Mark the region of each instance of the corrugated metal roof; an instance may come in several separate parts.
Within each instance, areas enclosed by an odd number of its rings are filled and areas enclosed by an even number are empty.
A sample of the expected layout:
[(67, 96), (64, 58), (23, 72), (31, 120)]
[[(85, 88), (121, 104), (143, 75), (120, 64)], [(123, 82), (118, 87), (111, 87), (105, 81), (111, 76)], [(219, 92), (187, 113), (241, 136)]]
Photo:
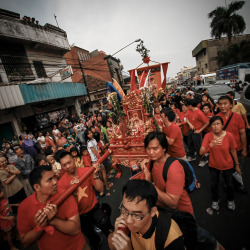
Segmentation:
[(17, 106), (25, 105), (24, 98), (23, 100), (22, 94), (20, 90), (19, 85), (11, 85), (9, 86), (0, 86), (0, 109), (5, 109)]
[(36, 102), (44, 101), (53, 99), (66, 98), (70, 97), (86, 95), (87, 93), (86, 89), (85, 84), (81, 83), (63, 82), (59, 83), (55, 83), (37, 84), (29, 84), (31, 85), (21, 84), (19, 85), (25, 104)]

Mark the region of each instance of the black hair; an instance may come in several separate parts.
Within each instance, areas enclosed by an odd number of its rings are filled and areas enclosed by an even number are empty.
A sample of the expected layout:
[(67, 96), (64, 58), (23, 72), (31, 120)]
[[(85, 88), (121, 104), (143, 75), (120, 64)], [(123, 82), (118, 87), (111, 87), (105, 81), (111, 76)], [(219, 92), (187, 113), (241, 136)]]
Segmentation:
[(40, 184), (42, 178), (43, 172), (50, 171), (52, 171), (52, 167), (48, 165), (42, 165), (37, 167), (36, 167), (30, 172), (29, 177), (29, 182), (32, 188), (34, 189), (34, 184)]
[(232, 96), (234, 100), (235, 96), (235, 92), (233, 91), (228, 91), (226, 94), (228, 95), (229, 93), (230, 97)]
[(175, 119), (176, 115), (172, 109), (170, 110), (171, 109), (167, 109), (165, 113), (165, 117), (167, 117), (169, 121), (169, 122), (173, 122)]
[(85, 131), (85, 140), (88, 141), (89, 140), (88, 135), (89, 131), (90, 132), (93, 134), (93, 133), (90, 128), (87, 128)]
[(193, 107), (197, 107), (197, 103), (198, 104), (196, 100), (194, 99), (189, 99), (188, 101), (187, 99), (187, 103), (188, 107), (190, 105)]
[(14, 149), (15, 154), (17, 150), (22, 149), (19, 145), (18, 147), (14, 148)]
[(233, 104), (233, 99), (230, 97), (226, 95), (222, 96), (218, 99), (218, 105), (220, 101), (224, 100), (228, 100), (232, 106)]
[(87, 147), (86, 146), (82, 146), (80, 149), (80, 155), (82, 155), (82, 154), (86, 149), (87, 151)]
[(202, 96), (202, 97), (204, 96), (208, 97), (206, 98), (209, 99), (209, 95), (207, 93), (203, 93)]
[(54, 154), (53, 153), (52, 146), (48, 146), (44, 151), (44, 152), (46, 156)]
[(175, 102), (171, 102), (170, 105), (170, 106), (173, 105), (176, 107), (177, 107), (177, 104)]
[(123, 186), (122, 193), (125, 197), (131, 201), (138, 199), (137, 202), (138, 203), (141, 201), (146, 200), (146, 203), (149, 209), (153, 208), (156, 204), (158, 197), (157, 191), (152, 183), (146, 180), (143, 180), (135, 179), (129, 181)]
[(60, 160), (66, 156), (68, 155), (73, 158), (73, 157), (70, 152), (67, 151), (63, 149), (60, 150), (56, 152), (54, 157), (56, 161), (60, 163)]
[(78, 149), (75, 147), (71, 147), (70, 149), (70, 153), (77, 151), (75, 152), (77, 152), (77, 156), (80, 156), (79, 153)]
[(168, 147), (168, 143), (166, 137), (164, 133), (159, 131), (153, 131), (151, 132), (145, 137), (144, 142), (144, 147), (147, 148), (150, 141), (154, 140), (152, 139), (157, 139), (164, 150), (165, 148), (167, 152)]
[(219, 116), (214, 116), (210, 119), (209, 124), (211, 127), (212, 123), (216, 121), (216, 120), (220, 120), (223, 126), (224, 124), (223, 119)]
[(208, 103), (206, 103), (202, 105), (200, 109), (203, 110), (204, 107), (208, 107), (210, 110), (210, 104)]

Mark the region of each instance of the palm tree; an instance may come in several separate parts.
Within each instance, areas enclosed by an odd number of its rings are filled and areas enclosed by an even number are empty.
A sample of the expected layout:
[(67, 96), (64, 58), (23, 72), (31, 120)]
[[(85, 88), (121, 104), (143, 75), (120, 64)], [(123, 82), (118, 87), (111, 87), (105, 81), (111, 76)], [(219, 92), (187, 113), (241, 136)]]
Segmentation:
[(211, 36), (219, 39), (224, 35), (226, 35), (228, 39), (228, 43), (231, 43), (231, 39), (233, 35), (240, 34), (245, 30), (246, 26), (246, 24), (243, 17), (235, 13), (235, 12), (239, 10), (244, 6), (245, 2), (246, 1), (234, 1), (227, 6), (225, 7), (220, 6), (215, 9), (216, 10), (211, 11), (208, 15), (209, 18), (213, 18), (210, 24), (211, 30)]

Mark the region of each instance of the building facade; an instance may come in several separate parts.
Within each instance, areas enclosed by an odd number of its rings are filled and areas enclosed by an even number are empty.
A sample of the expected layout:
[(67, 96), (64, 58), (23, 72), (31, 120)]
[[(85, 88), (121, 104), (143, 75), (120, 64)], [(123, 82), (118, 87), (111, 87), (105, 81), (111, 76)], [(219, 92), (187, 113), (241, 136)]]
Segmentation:
[[(197, 71), (198, 75), (211, 73), (215, 73), (220, 67), (218, 65), (217, 61), (218, 55), (220, 51), (227, 50), (228, 46), (228, 39), (226, 37), (219, 39), (215, 39), (203, 40), (196, 46), (192, 52), (192, 56), (196, 58), (196, 63)], [(232, 39), (231, 44), (243, 42), (241, 41), (245, 40), (250, 41), (250, 34), (245, 34), (247, 35), (236, 36), (232, 37)]]
[(88, 98), (85, 97), (81, 99), (81, 103), (82, 109), (87, 109), (93, 110), (102, 109), (105, 103), (106, 81), (112, 82), (112, 78), (118, 82), (122, 88), (125, 86), (122, 73), (123, 66), (121, 64), (120, 60), (115, 58), (111, 56), (106, 56), (105, 52), (96, 50), (91, 52), (76, 46), (72, 46), (70, 51), (66, 53), (64, 57), (68, 65), (72, 67), (73, 71), (72, 80), (75, 82), (82, 82), (86, 84), (88, 93)]
[(0, 137), (6, 136), (9, 140), (14, 134), (19, 135), (26, 130), (35, 131), (47, 128), (53, 124), (61, 117), (73, 113), (80, 113), (79, 99), (87, 94), (85, 84), (72, 81), (72, 68), (68, 66), (63, 55), (70, 50), (66, 32), (63, 30), (50, 24), (41, 25), (33, 18), (25, 17), (21, 19), (20, 14), (0, 9)]

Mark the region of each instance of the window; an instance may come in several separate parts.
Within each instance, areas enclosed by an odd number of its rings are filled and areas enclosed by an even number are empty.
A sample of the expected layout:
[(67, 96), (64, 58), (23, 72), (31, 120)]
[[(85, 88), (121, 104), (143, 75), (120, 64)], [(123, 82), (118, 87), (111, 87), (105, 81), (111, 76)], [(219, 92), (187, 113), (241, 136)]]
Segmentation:
[(42, 61), (33, 61), (33, 64), (36, 71), (36, 75), (37, 73), (38, 78), (47, 77)]
[(208, 68), (207, 62), (205, 65), (205, 68)]

